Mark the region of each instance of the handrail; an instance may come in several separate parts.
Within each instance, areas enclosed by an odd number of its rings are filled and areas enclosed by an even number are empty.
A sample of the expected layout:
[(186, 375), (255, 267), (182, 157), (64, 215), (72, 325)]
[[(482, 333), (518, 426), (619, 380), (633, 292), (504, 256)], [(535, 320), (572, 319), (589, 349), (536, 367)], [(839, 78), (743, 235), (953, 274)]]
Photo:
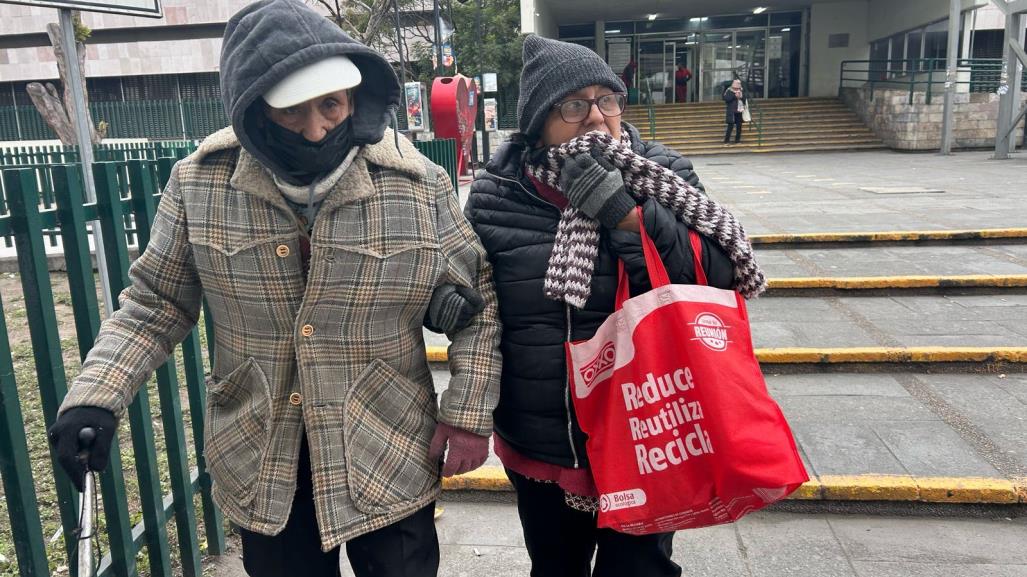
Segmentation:
[[(925, 102), (930, 105), (933, 94), (943, 92), (946, 80), (945, 75), (947, 64), (947, 58), (921, 58), (919, 59), (898, 59), (846, 60), (840, 63), (839, 88), (839, 97), (845, 87), (869, 87), (871, 101), (877, 86), (908, 89), (908, 102), (912, 105), (915, 92), (925, 92)], [(1003, 66), (1003, 60), (997, 59), (957, 59), (957, 68), (970, 73), (965, 80), (956, 79), (956, 85), (969, 85), (969, 92), (995, 92), (999, 87)], [(1023, 78), (1027, 83), (1027, 69)]]
[(647, 112), (648, 116), (650, 140), (655, 140), (656, 136), (655, 109), (652, 96), (652, 91), (650, 79), (647, 77), (645, 78), (647, 93)]
[[(751, 124), (755, 124), (757, 131), (757, 146), (762, 146), (763, 134), (763, 117), (762, 108), (758, 103), (759, 98), (753, 97), (749, 97), (747, 105), (749, 108), (752, 119)], [(743, 87), (744, 94), (754, 95), (750, 85), (738, 72), (746, 67), (743, 65), (734, 69), (732, 73), (735, 79), (739, 80)]]

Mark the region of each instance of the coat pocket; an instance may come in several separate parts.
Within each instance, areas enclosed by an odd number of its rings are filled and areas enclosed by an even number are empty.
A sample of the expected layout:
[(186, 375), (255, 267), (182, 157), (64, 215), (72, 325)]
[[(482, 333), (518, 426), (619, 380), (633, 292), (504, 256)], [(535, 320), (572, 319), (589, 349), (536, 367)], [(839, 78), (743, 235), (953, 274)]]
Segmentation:
[(208, 469), (215, 484), (219, 485), (223, 494), (232, 496), (242, 505), (252, 500), (255, 490), (255, 484), (270, 441), (270, 399), (268, 383), (264, 374), (252, 356), (224, 378), (211, 377), (208, 383), (204, 449)]
[(346, 457), (351, 498), (357, 508), (368, 514), (383, 513), (423, 497), (439, 483), (439, 464), (428, 457), (428, 449), (436, 425), (434, 393), (426, 387), (412, 382), (384, 362), (376, 359), (360, 375), (347, 394), (344, 421)]

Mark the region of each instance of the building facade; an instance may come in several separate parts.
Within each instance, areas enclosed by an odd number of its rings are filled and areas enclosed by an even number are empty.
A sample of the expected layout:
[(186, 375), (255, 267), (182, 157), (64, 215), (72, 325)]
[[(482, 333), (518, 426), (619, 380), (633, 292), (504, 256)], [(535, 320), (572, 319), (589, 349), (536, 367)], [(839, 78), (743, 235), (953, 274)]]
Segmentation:
[[(693, 1), (643, 0), (622, 3), (615, 0), (521, 0), (522, 30), (586, 45), (604, 57), (615, 71), (627, 74), (641, 102), (650, 97), (654, 103), (718, 100), (726, 83), (738, 77), (748, 84), (750, 94), (766, 98), (838, 95), (843, 61), (866, 60), (894, 61), (872, 65), (889, 76), (906, 72), (909, 65), (895, 60), (946, 58), (949, 0), (697, 0)], [(1001, 58), (1001, 41), (1004, 24), (1001, 13), (986, 0), (963, 0), (959, 42), (961, 58)], [(692, 74), (685, 90), (675, 90), (675, 76), (681, 64)]]
[[(88, 12), (82, 13), (82, 22), (93, 31), (86, 43), (85, 77), (95, 121), (109, 124), (109, 136), (121, 138), (201, 138), (228, 123), (222, 108), (218, 70), (223, 31), (230, 16), (255, 0), (162, 0), (163, 18), (157, 19)], [(25, 88), (31, 82), (53, 82), (59, 86), (57, 64), (46, 30), (48, 24), (57, 22), (57, 9), (0, 3), (0, 140), (47, 140), (55, 137), (36, 112)], [(434, 30), (431, 26), (431, 1), (407, 2), (400, 16), (406, 55), (417, 52)], [(398, 62), (393, 35), (377, 49)], [(321, 6), (310, 1), (310, 5), (328, 14)]]

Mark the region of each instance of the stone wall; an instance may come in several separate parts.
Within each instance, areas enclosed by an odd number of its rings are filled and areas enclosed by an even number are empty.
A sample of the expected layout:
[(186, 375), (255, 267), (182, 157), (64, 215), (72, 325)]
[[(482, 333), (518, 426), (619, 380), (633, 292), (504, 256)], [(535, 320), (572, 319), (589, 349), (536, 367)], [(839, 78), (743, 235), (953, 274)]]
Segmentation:
[[(844, 102), (859, 115), (862, 119), (887, 146), (900, 150), (938, 150), (941, 146), (944, 94), (934, 93), (930, 104), (926, 104), (926, 95), (923, 91), (914, 93), (913, 104), (909, 103), (909, 90), (876, 88), (871, 99), (868, 87), (843, 88), (841, 96)], [(955, 148), (994, 148), (999, 104), (999, 96), (989, 93), (964, 93), (954, 94), (955, 105), (953, 135)], [(1023, 126), (1022, 121), (1015, 132), (1017, 142), (1022, 142)]]

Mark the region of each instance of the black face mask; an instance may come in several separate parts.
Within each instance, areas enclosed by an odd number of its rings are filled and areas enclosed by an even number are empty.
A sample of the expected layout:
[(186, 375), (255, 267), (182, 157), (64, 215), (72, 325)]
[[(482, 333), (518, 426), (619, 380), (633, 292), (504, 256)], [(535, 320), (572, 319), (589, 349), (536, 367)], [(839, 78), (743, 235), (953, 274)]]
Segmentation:
[(264, 122), (264, 136), (266, 147), (287, 173), (283, 176), (303, 184), (309, 184), (319, 177), (330, 172), (341, 165), (352, 147), (352, 125), (350, 116), (329, 132), (320, 142), (312, 143), (300, 134), (289, 130), (270, 120)]

